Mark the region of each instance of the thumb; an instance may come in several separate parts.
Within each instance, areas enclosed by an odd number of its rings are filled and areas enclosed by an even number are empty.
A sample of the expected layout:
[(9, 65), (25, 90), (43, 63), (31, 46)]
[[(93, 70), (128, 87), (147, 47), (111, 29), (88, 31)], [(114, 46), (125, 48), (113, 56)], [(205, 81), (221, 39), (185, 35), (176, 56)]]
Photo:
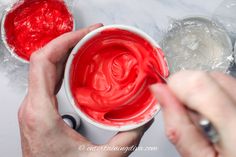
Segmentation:
[(111, 139), (107, 144), (108, 145), (112, 147), (117, 147), (116, 151), (113, 152), (112, 156), (115, 157), (126, 157), (130, 155), (139, 144), (144, 134), (150, 127), (154, 121), (155, 120), (151, 120), (150, 122), (143, 126), (133, 130), (124, 132), (120, 132)]

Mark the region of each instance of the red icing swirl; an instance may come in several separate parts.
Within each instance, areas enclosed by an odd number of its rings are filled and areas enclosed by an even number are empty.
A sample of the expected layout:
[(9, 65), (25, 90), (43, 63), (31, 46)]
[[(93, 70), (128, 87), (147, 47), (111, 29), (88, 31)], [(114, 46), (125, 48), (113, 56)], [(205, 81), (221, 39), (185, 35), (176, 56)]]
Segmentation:
[(32, 53), (44, 46), (53, 39), (67, 32), (72, 31), (73, 27), (73, 20), (72, 16), (68, 10), (63, 0), (25, 0), (19, 2), (15, 4), (11, 10), (6, 16), (4, 25), (6, 36), (6, 40), (10, 48), (20, 57), (26, 60), (29, 60)]
[(115, 126), (119, 126), (134, 123), (140, 123), (154, 114), (156, 108), (157, 102), (150, 92), (148, 88), (149, 85), (161, 81), (150, 66), (150, 64), (164, 76), (168, 76), (168, 69), (162, 53), (160, 49), (155, 47), (141, 37), (131, 32), (119, 29), (109, 29), (102, 32), (94, 37), (80, 48), (72, 63), (70, 73), (70, 82), (71, 90), (78, 107), (92, 119), (103, 124)]

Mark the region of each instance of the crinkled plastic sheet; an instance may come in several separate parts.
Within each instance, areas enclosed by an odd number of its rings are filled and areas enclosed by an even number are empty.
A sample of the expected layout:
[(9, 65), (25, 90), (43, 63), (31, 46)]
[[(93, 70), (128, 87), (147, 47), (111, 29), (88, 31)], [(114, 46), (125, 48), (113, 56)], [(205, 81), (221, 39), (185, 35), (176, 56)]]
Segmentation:
[(234, 64), (231, 68), (230, 66), (230, 74), (236, 78), (236, 63), (235, 65), (236, 61), (236, 44), (235, 42), (234, 51), (235, 63)]
[(195, 70), (214, 71), (229, 72), (228, 70), (234, 60), (232, 51), (233, 49), (231, 40), (226, 32), (222, 26), (205, 17), (191, 17), (180, 20), (173, 20), (168, 32), (165, 36), (161, 43), (161, 45), (166, 55), (171, 73), (174, 73), (183, 70)]
[[(5, 46), (2, 39), (2, 35), (1, 33), (0, 48), (0, 72), (7, 76), (7, 77), (9, 80), (9, 86), (15, 89), (24, 90), (27, 88), (28, 77), (28, 73), (29, 67), (27, 63), (23, 63), (15, 58), (15, 57), (11, 55), (11, 54)], [(1, 24), (3, 15), (6, 11), (9, 8), (15, 3), (24, 0), (16, 0), (2, 1), (0, 0), (0, 10)], [(74, 0), (65, 0), (65, 2), (70, 10), (73, 15), (73, 4)]]
[[(217, 21), (223, 25), (226, 29), (230, 36), (234, 45), (235, 45), (236, 35), (236, 0), (224, 0), (218, 7), (215, 11), (213, 17), (213, 19)], [(236, 65), (234, 64), (230, 69), (231, 74), (234, 76), (236, 76)], [(236, 46), (234, 46), (234, 51), (235, 61), (236, 63)]]
[(236, 0), (224, 0), (215, 11), (214, 16), (213, 14), (213, 19), (221, 23), (226, 29), (233, 40), (235, 41), (236, 37)]

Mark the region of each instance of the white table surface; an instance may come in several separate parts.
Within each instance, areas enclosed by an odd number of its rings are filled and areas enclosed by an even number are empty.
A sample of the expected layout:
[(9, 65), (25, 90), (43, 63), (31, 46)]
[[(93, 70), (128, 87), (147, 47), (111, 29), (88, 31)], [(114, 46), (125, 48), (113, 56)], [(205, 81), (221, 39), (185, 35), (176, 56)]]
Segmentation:
[[(159, 42), (166, 31), (171, 20), (188, 16), (200, 15), (201, 16), (211, 16), (223, 0), (143, 0), (75, 0), (73, 4), (75, 9), (73, 11), (76, 18), (77, 27), (80, 28), (97, 22), (101, 22), (105, 24), (125, 24), (135, 26), (145, 31), (157, 41)], [(23, 99), (26, 89), (27, 67), (17, 67), (12, 65), (12, 61), (3, 62), (4, 59), (1, 53), (1, 46), (0, 49), (0, 103), (1, 107), (0, 112), (0, 156), (11, 157), (21, 157), (21, 150), (19, 132), (17, 118), (17, 112), (22, 99)], [(155, 122), (145, 135), (141, 142), (140, 146), (154, 146), (159, 149), (155, 151), (145, 152), (136, 152), (131, 155), (134, 157), (141, 157), (145, 156), (152, 157), (177, 157), (179, 156), (175, 149), (168, 141), (165, 136), (161, 112), (156, 118)], [(83, 123), (80, 132), (91, 140), (96, 143), (103, 143), (114, 133), (105, 132), (87, 124)], [(73, 111), (65, 96), (63, 87), (58, 96), (61, 113)], [(9, 0), (0, 0), (0, 4), (5, 4), (9, 3)], [(17, 73), (19, 70), (25, 72), (24, 75)], [(23, 71), (22, 68), (26, 68)]]

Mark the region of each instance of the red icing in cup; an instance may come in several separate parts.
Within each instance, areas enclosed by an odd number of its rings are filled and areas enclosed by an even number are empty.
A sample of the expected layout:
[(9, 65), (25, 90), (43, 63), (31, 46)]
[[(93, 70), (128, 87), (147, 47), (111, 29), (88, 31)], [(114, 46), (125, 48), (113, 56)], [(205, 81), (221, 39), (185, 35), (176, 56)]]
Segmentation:
[(25, 0), (23, 1), (17, 2), (6, 16), (4, 26), (5, 31), (6, 35), (6, 39), (7, 43), (12, 50), (21, 58), (25, 60), (29, 60), (32, 53), (44, 46), (53, 39), (67, 32), (72, 31), (73, 27), (73, 20), (72, 16), (68, 10), (63, 0)]
[(115, 28), (113, 29), (108, 29), (101, 32), (88, 41), (79, 49), (72, 62), (70, 70), (70, 85), (71, 91), (76, 103), (77, 107), (85, 113), (92, 120), (102, 124), (113, 126), (123, 126), (125, 125), (141, 123), (153, 116), (157, 111), (157, 102), (154, 97), (149, 91), (148, 86), (154, 83), (161, 82), (161, 80), (149, 65), (151, 65), (165, 77), (168, 77), (168, 68), (161, 49), (155, 47), (142, 37), (134, 33), (121, 29)]

